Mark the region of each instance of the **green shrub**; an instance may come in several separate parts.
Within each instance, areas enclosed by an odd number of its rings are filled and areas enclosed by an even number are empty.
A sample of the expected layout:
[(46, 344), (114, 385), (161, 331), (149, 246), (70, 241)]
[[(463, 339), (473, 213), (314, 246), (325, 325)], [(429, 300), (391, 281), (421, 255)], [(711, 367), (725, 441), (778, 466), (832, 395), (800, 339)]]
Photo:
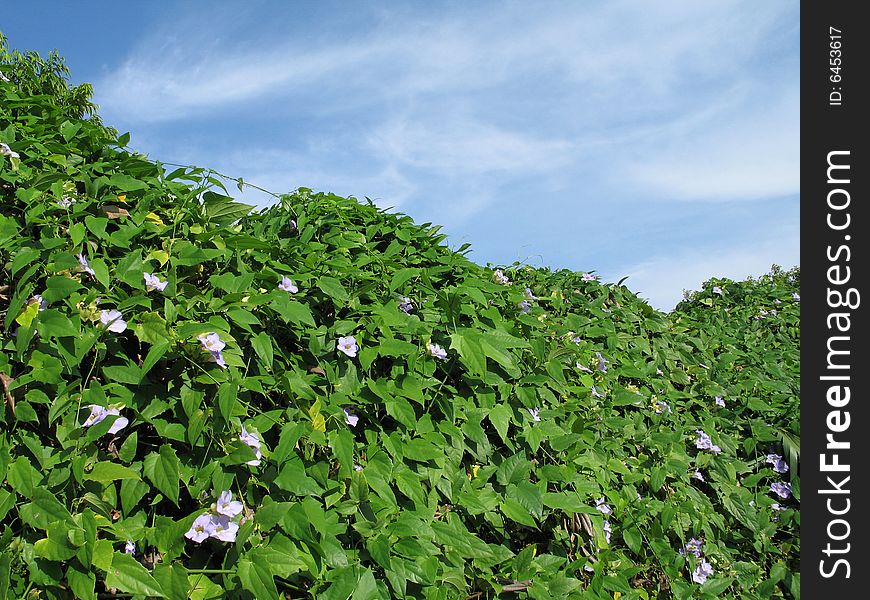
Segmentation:
[[(66, 85), (61, 62), (7, 52), (4, 41), (0, 58), (0, 140), (8, 149), (0, 158), (0, 369), (5, 399), (0, 417), (0, 598), (91, 598), (115, 590), (132, 597), (196, 598), (482, 598), (502, 595), (534, 598), (799, 597), (798, 334), (797, 272), (740, 283), (714, 279), (670, 314), (657, 312), (627, 289), (584, 274), (514, 265), (493, 271), (446, 247), (438, 228), (355, 201), (301, 188), (263, 212), (236, 202), (215, 173), (194, 167), (169, 170), (124, 148), (129, 140), (95, 120), (88, 95)], [(770, 485), (791, 482), (792, 498), (777, 498)]]

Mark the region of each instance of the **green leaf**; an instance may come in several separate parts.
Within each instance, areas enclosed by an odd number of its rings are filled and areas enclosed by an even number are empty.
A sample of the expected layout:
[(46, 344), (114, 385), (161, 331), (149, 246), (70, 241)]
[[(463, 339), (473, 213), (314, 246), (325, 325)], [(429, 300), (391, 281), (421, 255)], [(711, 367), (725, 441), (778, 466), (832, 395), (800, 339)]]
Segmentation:
[(133, 328), (136, 337), (141, 341), (146, 343), (155, 345), (168, 343), (170, 337), (166, 323), (162, 316), (154, 312), (145, 312), (138, 315), (138, 319)]
[(76, 598), (83, 600), (96, 600), (97, 597), (95, 592), (96, 580), (96, 576), (91, 572), (83, 568), (74, 562), (71, 562), (67, 568), (66, 574), (66, 578), (71, 590), (74, 594)]
[(51, 523), (59, 521), (69, 525), (72, 525), (72, 517), (66, 506), (59, 501), (52, 492), (45, 488), (37, 486), (33, 490), (32, 502), (33, 510), (30, 516), (32, 520), (31, 524), (39, 528), (44, 529)]
[(46, 289), (42, 295), (44, 300), (50, 304), (54, 303), (67, 297), (75, 291), (79, 289), (82, 285), (77, 281), (65, 276), (50, 276), (46, 281)]
[(139, 480), (140, 478), (138, 474), (127, 467), (114, 463), (106, 461), (101, 461), (96, 463), (91, 471), (85, 473), (84, 479), (95, 481), (102, 483), (126, 479), (134, 479)]
[(418, 268), (403, 268), (395, 272), (391, 280), (389, 291), (393, 292), (401, 287), (406, 282), (410, 279), (418, 276), (422, 271)]
[(327, 276), (324, 276), (319, 278), (316, 284), (319, 289), (320, 289), (334, 300), (338, 306), (346, 303), (349, 297), (348, 293), (339, 280), (335, 278)]
[(310, 310), (307, 306), (296, 301), (290, 300), (286, 295), (282, 295), (271, 302), (269, 306), (275, 310), (286, 322), (290, 322), (299, 325), (305, 325), (315, 327), (316, 325)]
[(468, 334), (466, 329), (465, 333), (459, 332), (451, 334), (451, 343), (450, 348), (458, 351), (461, 361), (472, 374), (481, 375), (486, 374), (486, 357), (480, 344), (473, 335)]
[(107, 571), (106, 586), (116, 588), (124, 592), (140, 595), (165, 598), (162, 588), (154, 578), (136, 559), (125, 553), (113, 553), (110, 567)]
[(236, 406), (239, 389), (237, 384), (228, 382), (224, 382), (220, 386), (217, 394), (220, 413), (224, 420), (229, 422), (233, 415)]
[[(80, 328), (64, 314), (56, 310), (50, 309), (46, 309), (39, 314), (37, 329), (41, 337), (46, 339), (52, 337), (75, 337), (80, 335)], [(36, 304), (31, 306), (37, 306)]]
[(255, 562), (245, 559), (241, 559), (238, 564), (237, 569), (237, 573), (244, 589), (248, 590), (258, 599), (278, 599), (278, 594), (273, 575), (268, 564), (259, 561)]
[(251, 339), (251, 344), (254, 350), (265, 366), (270, 370), (272, 369), (273, 357), (273, 351), (272, 338), (264, 332), (260, 332)]
[(502, 440), (506, 442), (508, 441), (507, 434), (510, 422), (513, 416), (513, 412), (510, 406), (506, 404), (497, 404), (489, 410), (487, 417), (495, 428)]
[(130, 192), (145, 189), (149, 186), (145, 182), (123, 173), (116, 173), (110, 177), (109, 184), (123, 192)]
[(179, 494), (179, 460), (171, 446), (162, 444), (158, 453), (151, 452), (144, 460), (144, 472), (147, 478), (151, 480), (157, 488), (177, 505)]

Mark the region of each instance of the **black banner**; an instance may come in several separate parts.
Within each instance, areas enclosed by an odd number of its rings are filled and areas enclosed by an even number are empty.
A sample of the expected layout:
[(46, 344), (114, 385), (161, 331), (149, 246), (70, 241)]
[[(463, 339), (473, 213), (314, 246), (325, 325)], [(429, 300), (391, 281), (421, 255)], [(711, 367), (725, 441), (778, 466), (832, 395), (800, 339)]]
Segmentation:
[(807, 2), (802, 6), (801, 57), (801, 286), (801, 583), (805, 598), (859, 597), (866, 584), (863, 579), (870, 542), (867, 538), (866, 513), (870, 480), (870, 432), (865, 389), (870, 381), (865, 349), (868, 337), (867, 242), (870, 220), (867, 208), (868, 157), (867, 148), (867, 43), (870, 27), (859, 15), (860, 2)]

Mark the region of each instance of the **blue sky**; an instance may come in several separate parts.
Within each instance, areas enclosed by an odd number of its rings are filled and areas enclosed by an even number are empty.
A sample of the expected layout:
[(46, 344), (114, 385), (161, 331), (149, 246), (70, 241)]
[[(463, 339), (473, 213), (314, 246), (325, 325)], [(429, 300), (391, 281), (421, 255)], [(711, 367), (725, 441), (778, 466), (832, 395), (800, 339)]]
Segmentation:
[[(12, 47), (46, 52), (56, 47), (67, 60), (75, 81), (91, 81), (105, 122), (132, 134), (131, 146), (158, 160), (210, 167), (280, 193), (302, 186), (372, 200), (423, 221), (443, 225), (452, 246), (472, 243), (472, 259), (482, 264), (515, 262), (598, 273), (605, 282), (628, 277), (626, 285), (660, 309), (670, 310), (687, 290), (716, 275), (737, 278), (766, 273), (773, 262), (788, 267), (799, 264), (799, 5), (794, 2), (679, 1), (491, 2), (259, 2), (10, 2), (0, 24)], [(248, 191), (242, 198), (263, 206), (268, 198)]]

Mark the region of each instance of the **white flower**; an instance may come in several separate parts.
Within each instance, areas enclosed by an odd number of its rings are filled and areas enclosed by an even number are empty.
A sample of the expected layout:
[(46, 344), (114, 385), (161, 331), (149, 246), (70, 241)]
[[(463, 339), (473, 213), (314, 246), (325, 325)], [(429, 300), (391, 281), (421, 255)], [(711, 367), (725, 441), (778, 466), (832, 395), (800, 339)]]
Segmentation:
[(192, 524), (190, 529), (184, 535), (189, 539), (197, 543), (200, 543), (206, 539), (214, 530), (214, 526), (211, 515), (204, 513), (197, 517)]
[(102, 310), (100, 313), (100, 323), (110, 331), (117, 333), (125, 332), (127, 326), (126, 322), (121, 318), (123, 314), (113, 308), (112, 310)]
[(337, 341), (337, 349), (349, 357), (356, 357), (359, 348), (354, 336), (348, 336), (344, 337), (339, 337)]
[(120, 416), (120, 409), (116, 408), (107, 408), (97, 405), (89, 405), (90, 414), (82, 425), (82, 427), (89, 427), (97, 424), (103, 421), (107, 416), (115, 416), (119, 417), (114, 422), (108, 431), (108, 433), (113, 435), (128, 425), (129, 419)]
[(153, 274), (149, 273), (143, 273), (144, 278), (147, 291), (163, 291), (166, 287), (168, 285), (168, 281), (161, 281), (159, 277)]
[(198, 335), (198, 339), (201, 343), (204, 349), (210, 352), (219, 352), (225, 348), (226, 344), (221, 339), (218, 334), (214, 332), (210, 332), (210, 333)]
[(252, 466), (257, 466), (261, 463), (262, 453), (260, 449), (261, 442), (257, 432), (248, 432), (243, 424), (241, 427), (241, 433), (239, 436), (240, 441), (251, 447), (255, 454), (255, 458), (245, 463)]
[(294, 294), (298, 292), (298, 288), (294, 282), (289, 278), (285, 276), (282, 276), (282, 280), (278, 287), (280, 289)]
[(356, 426), (360, 418), (348, 408), (344, 408), (343, 411), (345, 415), (347, 424), (352, 427)]
[(441, 347), (437, 344), (429, 343), (428, 342), (427, 347), (429, 354), (433, 357), (444, 360), (447, 358), (447, 351)]
[(1, 154), (10, 158), (20, 158), (19, 154), (11, 149), (6, 143), (0, 143), (0, 154)]
[(212, 526), (212, 530), (209, 536), (216, 539), (227, 542), (234, 542), (236, 538), (239, 529), (239, 525), (225, 516), (211, 516)]
[(229, 517), (234, 517), (242, 512), (244, 509), (243, 503), (239, 501), (233, 501), (231, 491), (225, 489), (219, 496), (216, 506), (216, 511), (220, 514)]
[(134, 554), (136, 550), (136, 548), (135, 544), (132, 540), (128, 540), (125, 545), (124, 552), (128, 554)]
[(88, 260), (83, 254), (78, 254), (77, 256), (79, 264), (78, 272), (86, 272), (91, 275), (95, 275), (95, 271), (92, 269)]
[(500, 284), (507, 285), (511, 284), (509, 278), (505, 276), (501, 270), (496, 270), (493, 275), (494, 280)]
[(534, 422), (540, 422), (541, 420), (539, 413), (540, 409), (538, 408), (534, 408), (532, 409), (527, 409), (532, 418)]

